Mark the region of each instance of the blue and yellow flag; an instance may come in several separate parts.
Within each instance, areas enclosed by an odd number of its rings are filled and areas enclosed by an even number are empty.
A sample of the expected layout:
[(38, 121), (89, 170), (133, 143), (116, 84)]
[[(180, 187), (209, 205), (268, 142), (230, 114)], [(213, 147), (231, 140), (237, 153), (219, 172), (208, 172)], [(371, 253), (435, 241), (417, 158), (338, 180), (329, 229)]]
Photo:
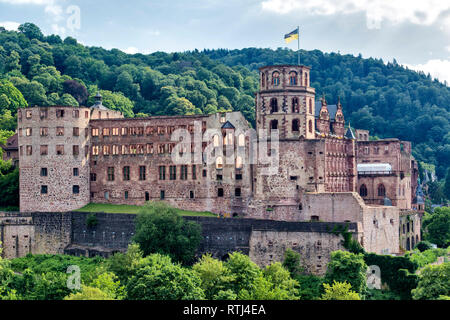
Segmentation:
[(291, 41), (296, 40), (299, 38), (299, 30), (298, 28), (293, 31), (285, 35), (284, 38), (286, 42), (286, 43), (290, 43)]

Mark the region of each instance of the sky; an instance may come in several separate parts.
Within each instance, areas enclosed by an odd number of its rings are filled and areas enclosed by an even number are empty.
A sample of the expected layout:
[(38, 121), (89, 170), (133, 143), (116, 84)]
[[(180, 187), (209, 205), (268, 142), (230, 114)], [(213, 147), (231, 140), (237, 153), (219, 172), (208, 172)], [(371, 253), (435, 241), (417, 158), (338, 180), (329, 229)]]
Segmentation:
[(283, 36), (300, 26), (300, 48), (307, 50), (318, 49), (325, 52), (337, 52), (368, 57), (381, 58), (386, 62), (396, 59), (398, 63), (428, 73), (442, 81), (450, 82), (450, 0), (127, 0), (0, 0), (0, 25), (8, 29), (16, 29), (21, 23), (32, 22), (38, 25), (45, 34), (58, 34), (63, 37), (73, 36), (81, 43), (88, 46), (100, 46), (108, 49), (117, 48), (128, 53), (151, 53), (157, 51), (173, 52), (207, 48), (212, 49), (220, 48), (237, 49), (249, 47), (270, 48), (286, 47), (297, 50), (297, 41), (285, 44)]

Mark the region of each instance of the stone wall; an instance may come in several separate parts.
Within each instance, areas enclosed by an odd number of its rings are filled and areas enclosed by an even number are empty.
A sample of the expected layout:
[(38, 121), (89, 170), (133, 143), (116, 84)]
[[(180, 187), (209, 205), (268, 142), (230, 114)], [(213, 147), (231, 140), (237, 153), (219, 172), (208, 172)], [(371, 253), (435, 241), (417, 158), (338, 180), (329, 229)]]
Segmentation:
[(27, 215), (20, 216), (13, 213), (6, 213), (0, 212), (0, 239), (2, 251), (2, 257), (9, 258), (13, 258), (20, 257), (32, 252), (32, 242), (34, 238), (34, 229), (31, 216)]
[(72, 221), (72, 213), (32, 213), (32, 219), (34, 227), (34, 233), (33, 246), (32, 250), (33, 254), (63, 254), (65, 248), (71, 243)]

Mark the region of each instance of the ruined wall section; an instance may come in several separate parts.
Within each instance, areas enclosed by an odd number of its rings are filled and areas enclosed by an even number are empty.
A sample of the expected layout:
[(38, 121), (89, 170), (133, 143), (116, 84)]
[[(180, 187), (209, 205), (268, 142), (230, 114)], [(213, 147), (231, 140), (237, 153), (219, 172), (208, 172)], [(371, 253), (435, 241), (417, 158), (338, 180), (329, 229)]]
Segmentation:
[(20, 184), (20, 212), (64, 212), (80, 208), (89, 203), (89, 174), (88, 151), (89, 140), (88, 127), (90, 116), (89, 108), (67, 107), (55, 107), (32, 107), (19, 110), (18, 121)]

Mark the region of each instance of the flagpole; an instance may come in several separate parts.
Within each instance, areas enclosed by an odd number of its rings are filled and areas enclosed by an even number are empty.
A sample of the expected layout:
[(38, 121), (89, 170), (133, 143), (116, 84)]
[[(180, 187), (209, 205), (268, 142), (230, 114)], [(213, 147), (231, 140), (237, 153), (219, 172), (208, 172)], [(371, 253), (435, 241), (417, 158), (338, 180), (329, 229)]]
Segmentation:
[(300, 39), (299, 30), (299, 25), (297, 29), (298, 41), (298, 65), (300, 65), (300, 44), (299, 37)]

